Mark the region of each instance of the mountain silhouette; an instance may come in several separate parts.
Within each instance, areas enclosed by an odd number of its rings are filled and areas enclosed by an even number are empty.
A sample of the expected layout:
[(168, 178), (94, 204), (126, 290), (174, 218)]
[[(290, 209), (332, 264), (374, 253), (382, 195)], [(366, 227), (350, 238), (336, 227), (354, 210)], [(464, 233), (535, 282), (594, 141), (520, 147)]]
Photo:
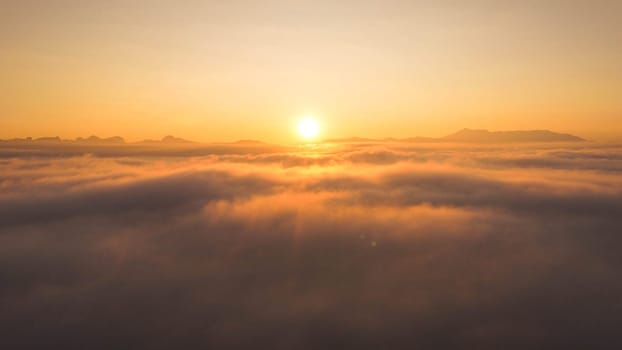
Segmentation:
[[(549, 130), (524, 130), (502, 131), (490, 131), (483, 129), (463, 129), (452, 134), (440, 138), (426, 137), (413, 137), (400, 139), (392, 138), (377, 139), (356, 137), (323, 140), (327, 143), (377, 143), (396, 142), (419, 143), (448, 143), (452, 142), (463, 143), (514, 143), (567, 142), (583, 142), (588, 141), (575, 135), (554, 132)], [(103, 138), (93, 135), (87, 138), (80, 137), (74, 140), (66, 140), (59, 137), (18, 138), (0, 141), (9, 143), (26, 144), (35, 143), (72, 145), (70, 144), (85, 145), (118, 145), (127, 144), (124, 139), (118, 136)], [(196, 144), (196, 142), (173, 136), (168, 135), (159, 140), (148, 139), (135, 143), (128, 144), (145, 145), (173, 145)], [(262, 142), (254, 140), (241, 140), (231, 143), (238, 145), (266, 145)]]
[(111, 137), (107, 138), (101, 138), (97, 136), (93, 135), (91, 137), (85, 138), (80, 137), (75, 140), (75, 142), (82, 143), (106, 144), (121, 144), (125, 143), (125, 141), (122, 137), (116, 136)]
[(452, 142), (481, 142), (486, 143), (490, 142), (494, 143), (515, 142), (580, 142), (586, 140), (574, 135), (558, 133), (547, 130), (504, 131), (496, 131), (492, 132), (484, 129), (464, 129), (440, 139)]
[(155, 140), (147, 139), (142, 141), (141, 143), (154, 144), (187, 144), (196, 143), (193, 141), (191, 141), (181, 138), (170, 135), (168, 135), (159, 140)]
[(385, 139), (375, 139), (356, 137), (337, 139), (328, 139), (323, 142), (336, 143), (352, 143), (383, 142), (402, 142), (417, 143), (434, 142), (432, 143), (445, 142), (478, 143), (510, 143), (523, 142), (527, 143), (532, 142), (582, 142), (587, 141), (580, 137), (568, 134), (558, 133), (548, 130), (525, 130), (503, 131), (490, 131), (483, 129), (463, 129), (452, 134), (440, 138), (426, 137), (415, 137), (400, 139), (389, 138)]
[(56, 136), (54, 137), (43, 137), (37, 138), (33, 140), (29, 138), (28, 141), (40, 142), (47, 143), (58, 143), (62, 141), (60, 137)]

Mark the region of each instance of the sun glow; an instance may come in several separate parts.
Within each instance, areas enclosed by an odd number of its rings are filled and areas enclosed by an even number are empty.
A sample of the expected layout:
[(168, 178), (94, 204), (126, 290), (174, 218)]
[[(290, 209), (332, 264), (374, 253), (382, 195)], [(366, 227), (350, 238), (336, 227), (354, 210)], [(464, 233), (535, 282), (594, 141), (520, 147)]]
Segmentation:
[(298, 131), (301, 137), (308, 140), (315, 138), (319, 132), (319, 125), (316, 120), (312, 117), (306, 117), (298, 123)]

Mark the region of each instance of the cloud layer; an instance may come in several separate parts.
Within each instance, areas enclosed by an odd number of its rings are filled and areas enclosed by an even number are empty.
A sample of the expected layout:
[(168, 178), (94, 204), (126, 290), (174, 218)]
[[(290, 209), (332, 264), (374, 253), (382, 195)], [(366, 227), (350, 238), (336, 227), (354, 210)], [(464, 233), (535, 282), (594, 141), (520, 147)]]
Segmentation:
[(417, 145), (402, 143), (374, 143), (291, 149), (262, 146), (196, 146), (171, 149), (119, 147), (87, 149), (0, 149), (0, 323), (2, 348), (116, 349), (225, 348), (320, 349), (434, 348), (511, 349), (538, 348), (620, 348), (619, 325), (622, 321), (622, 254), (622, 147), (615, 145)]

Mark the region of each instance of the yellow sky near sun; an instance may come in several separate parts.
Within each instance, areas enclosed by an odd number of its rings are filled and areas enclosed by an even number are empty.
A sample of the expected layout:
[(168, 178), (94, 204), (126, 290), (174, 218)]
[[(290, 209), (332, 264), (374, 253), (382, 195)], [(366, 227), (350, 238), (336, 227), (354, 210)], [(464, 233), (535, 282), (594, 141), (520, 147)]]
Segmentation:
[(466, 3), (455, 1), (330, 1), (122, 1), (63, 1), (4, 0), (0, 23), (0, 138), (53, 135), (65, 137), (121, 135), (129, 139), (155, 138), (171, 134), (202, 141), (222, 141), (251, 138), (274, 142), (297, 141), (296, 122), (309, 113), (321, 123), (322, 137), (368, 136), (377, 137), (439, 136), (465, 127), (497, 129), (552, 129), (594, 138), (608, 138), (622, 135), (622, 26), (619, 20), (621, 1), (511, 1), (502, 3), (482, 0)]

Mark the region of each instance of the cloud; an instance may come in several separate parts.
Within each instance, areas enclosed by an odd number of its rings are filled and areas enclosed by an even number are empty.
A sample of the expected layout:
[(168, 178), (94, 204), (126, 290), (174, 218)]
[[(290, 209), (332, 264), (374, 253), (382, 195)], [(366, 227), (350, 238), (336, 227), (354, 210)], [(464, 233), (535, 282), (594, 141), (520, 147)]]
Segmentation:
[[(622, 345), (618, 335), (622, 283), (617, 276), (620, 269), (622, 179), (617, 169), (622, 151), (615, 146), (468, 147), (388, 144), (284, 153), (280, 150), (179, 156), (168, 151), (147, 156), (125, 153), (115, 156), (79, 153), (5, 158), (0, 164), (0, 326), (4, 330), (0, 346), (13, 349), (50, 348), (248, 348), (305, 349), (320, 348), (359, 349), (428, 347), (433, 348), (517, 349), (530, 348), (617, 348)], [(535, 157), (543, 160), (530, 167), (515, 161)]]

